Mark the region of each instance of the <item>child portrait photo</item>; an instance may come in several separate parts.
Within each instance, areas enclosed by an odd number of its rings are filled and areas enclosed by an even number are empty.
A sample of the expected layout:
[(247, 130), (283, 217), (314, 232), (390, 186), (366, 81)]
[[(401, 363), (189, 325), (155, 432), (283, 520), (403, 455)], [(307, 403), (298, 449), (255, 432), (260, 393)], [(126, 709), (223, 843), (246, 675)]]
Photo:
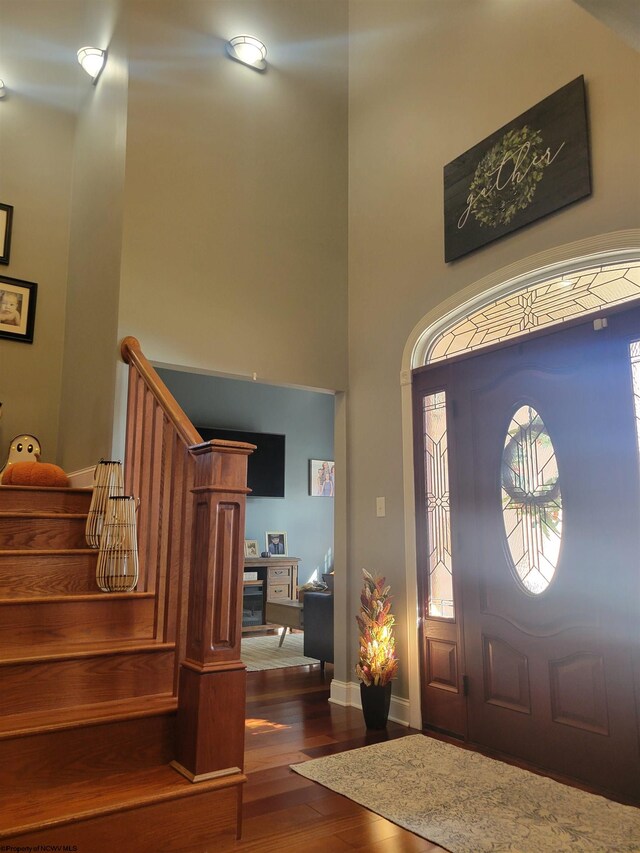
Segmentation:
[(33, 339), (33, 335), (35, 316), (35, 303), (37, 284), (1, 276), (0, 277), (0, 337), (31, 343)]
[(287, 536), (286, 532), (281, 531), (279, 532), (266, 532), (266, 547), (269, 554), (273, 556), (287, 555)]
[(333, 497), (335, 492), (335, 465), (334, 461), (311, 459), (309, 463), (309, 495), (314, 496)]

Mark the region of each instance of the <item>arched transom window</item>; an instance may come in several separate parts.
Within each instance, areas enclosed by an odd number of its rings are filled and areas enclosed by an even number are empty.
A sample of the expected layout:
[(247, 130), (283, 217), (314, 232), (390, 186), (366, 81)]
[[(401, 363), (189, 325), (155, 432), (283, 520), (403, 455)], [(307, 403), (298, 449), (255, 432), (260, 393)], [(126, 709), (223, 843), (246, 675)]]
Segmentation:
[(632, 263), (619, 263), (592, 267), (552, 278), (493, 300), (445, 329), (433, 339), (425, 360), (426, 364), (435, 362), (517, 337), (532, 331), (549, 327), (612, 306), (640, 299), (640, 260)]

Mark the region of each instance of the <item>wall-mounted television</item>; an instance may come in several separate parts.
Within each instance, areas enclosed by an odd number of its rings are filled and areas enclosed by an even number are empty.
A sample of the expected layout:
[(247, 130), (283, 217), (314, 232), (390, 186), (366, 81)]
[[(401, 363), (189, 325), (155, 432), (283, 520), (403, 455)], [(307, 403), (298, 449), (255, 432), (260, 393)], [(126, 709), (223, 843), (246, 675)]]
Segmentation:
[(205, 441), (216, 439), (244, 442), (256, 445), (256, 449), (248, 458), (248, 469), (247, 473), (248, 487), (252, 490), (249, 497), (285, 497), (285, 435), (238, 430), (222, 429), (212, 427), (196, 426), (197, 430)]

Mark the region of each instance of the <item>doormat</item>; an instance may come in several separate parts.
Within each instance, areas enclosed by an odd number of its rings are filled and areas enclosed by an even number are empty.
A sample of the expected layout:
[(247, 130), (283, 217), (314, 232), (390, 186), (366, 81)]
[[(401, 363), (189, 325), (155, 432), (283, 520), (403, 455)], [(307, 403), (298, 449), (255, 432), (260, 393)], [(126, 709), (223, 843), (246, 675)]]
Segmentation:
[(400, 826), (454, 853), (611, 853), (638, 853), (640, 849), (640, 809), (622, 805), (468, 750), (421, 735), (413, 735), (292, 765), (294, 771), (343, 795)]
[(282, 646), (279, 647), (280, 638), (278, 634), (256, 637), (242, 638), (241, 645), (241, 659), (245, 663), (248, 672), (299, 666), (318, 664), (318, 660), (303, 656), (303, 633), (293, 633), (285, 636)]

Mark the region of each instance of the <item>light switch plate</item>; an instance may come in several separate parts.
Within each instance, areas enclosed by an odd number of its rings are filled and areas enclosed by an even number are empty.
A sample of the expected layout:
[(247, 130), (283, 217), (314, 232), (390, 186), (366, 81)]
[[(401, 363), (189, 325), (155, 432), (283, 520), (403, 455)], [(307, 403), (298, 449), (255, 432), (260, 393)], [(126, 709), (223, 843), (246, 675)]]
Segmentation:
[(376, 497), (376, 517), (385, 517), (386, 513), (385, 501), (385, 497)]

